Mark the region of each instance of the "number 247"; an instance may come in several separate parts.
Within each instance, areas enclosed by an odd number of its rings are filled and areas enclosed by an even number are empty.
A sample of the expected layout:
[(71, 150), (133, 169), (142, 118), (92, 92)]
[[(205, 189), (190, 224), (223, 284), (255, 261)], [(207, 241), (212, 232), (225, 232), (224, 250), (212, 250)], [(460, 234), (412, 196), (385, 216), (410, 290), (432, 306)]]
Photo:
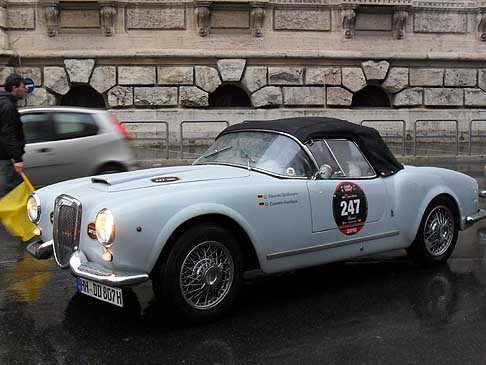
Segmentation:
[(341, 216), (347, 216), (348, 214), (352, 215), (357, 214), (359, 214), (360, 203), (360, 199), (356, 199), (352, 200), (346, 201), (341, 201), (340, 205), (342, 209), (341, 214)]

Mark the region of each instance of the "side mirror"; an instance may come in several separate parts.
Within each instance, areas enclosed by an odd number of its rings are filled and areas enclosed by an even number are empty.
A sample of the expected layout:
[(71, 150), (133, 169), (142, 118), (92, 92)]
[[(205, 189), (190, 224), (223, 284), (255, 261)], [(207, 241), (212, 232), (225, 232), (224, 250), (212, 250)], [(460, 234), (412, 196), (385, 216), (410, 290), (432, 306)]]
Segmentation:
[(319, 170), (316, 175), (317, 175), (316, 178), (321, 179), (328, 179), (332, 176), (334, 172), (332, 167), (331, 166), (327, 164), (323, 164), (319, 169)]

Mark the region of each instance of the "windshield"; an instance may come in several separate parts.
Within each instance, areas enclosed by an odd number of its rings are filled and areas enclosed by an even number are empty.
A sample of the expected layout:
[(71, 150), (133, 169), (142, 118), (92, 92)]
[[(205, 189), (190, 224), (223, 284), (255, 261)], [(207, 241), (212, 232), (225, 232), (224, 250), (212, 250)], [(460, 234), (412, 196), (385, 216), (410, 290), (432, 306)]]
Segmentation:
[(252, 167), (285, 176), (294, 177), (311, 177), (314, 171), (313, 164), (305, 152), (297, 142), (286, 136), (275, 133), (267, 132), (253, 132), (245, 131), (226, 134), (217, 139), (214, 143), (194, 164), (220, 163), (225, 164), (233, 164)]

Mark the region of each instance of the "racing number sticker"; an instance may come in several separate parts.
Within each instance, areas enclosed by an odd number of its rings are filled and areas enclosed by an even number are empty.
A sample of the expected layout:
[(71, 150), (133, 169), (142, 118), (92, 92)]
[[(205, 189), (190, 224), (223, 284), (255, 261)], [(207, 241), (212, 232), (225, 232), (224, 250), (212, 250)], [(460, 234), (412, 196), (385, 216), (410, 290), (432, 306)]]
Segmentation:
[(365, 223), (367, 216), (367, 202), (365, 193), (357, 184), (350, 182), (341, 182), (336, 188), (333, 197), (333, 212), (335, 221), (342, 234), (349, 235), (353, 235), (361, 231)]

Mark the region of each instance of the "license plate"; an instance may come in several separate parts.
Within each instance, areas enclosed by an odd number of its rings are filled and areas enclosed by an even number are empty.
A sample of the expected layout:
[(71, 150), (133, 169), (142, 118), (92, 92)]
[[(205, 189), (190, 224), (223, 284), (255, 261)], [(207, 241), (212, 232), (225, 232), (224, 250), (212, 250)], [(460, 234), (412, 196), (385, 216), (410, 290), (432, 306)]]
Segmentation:
[(115, 305), (123, 308), (123, 300), (122, 289), (110, 287), (93, 281), (78, 277), (77, 278), (77, 288), (78, 292), (82, 293), (95, 298)]

